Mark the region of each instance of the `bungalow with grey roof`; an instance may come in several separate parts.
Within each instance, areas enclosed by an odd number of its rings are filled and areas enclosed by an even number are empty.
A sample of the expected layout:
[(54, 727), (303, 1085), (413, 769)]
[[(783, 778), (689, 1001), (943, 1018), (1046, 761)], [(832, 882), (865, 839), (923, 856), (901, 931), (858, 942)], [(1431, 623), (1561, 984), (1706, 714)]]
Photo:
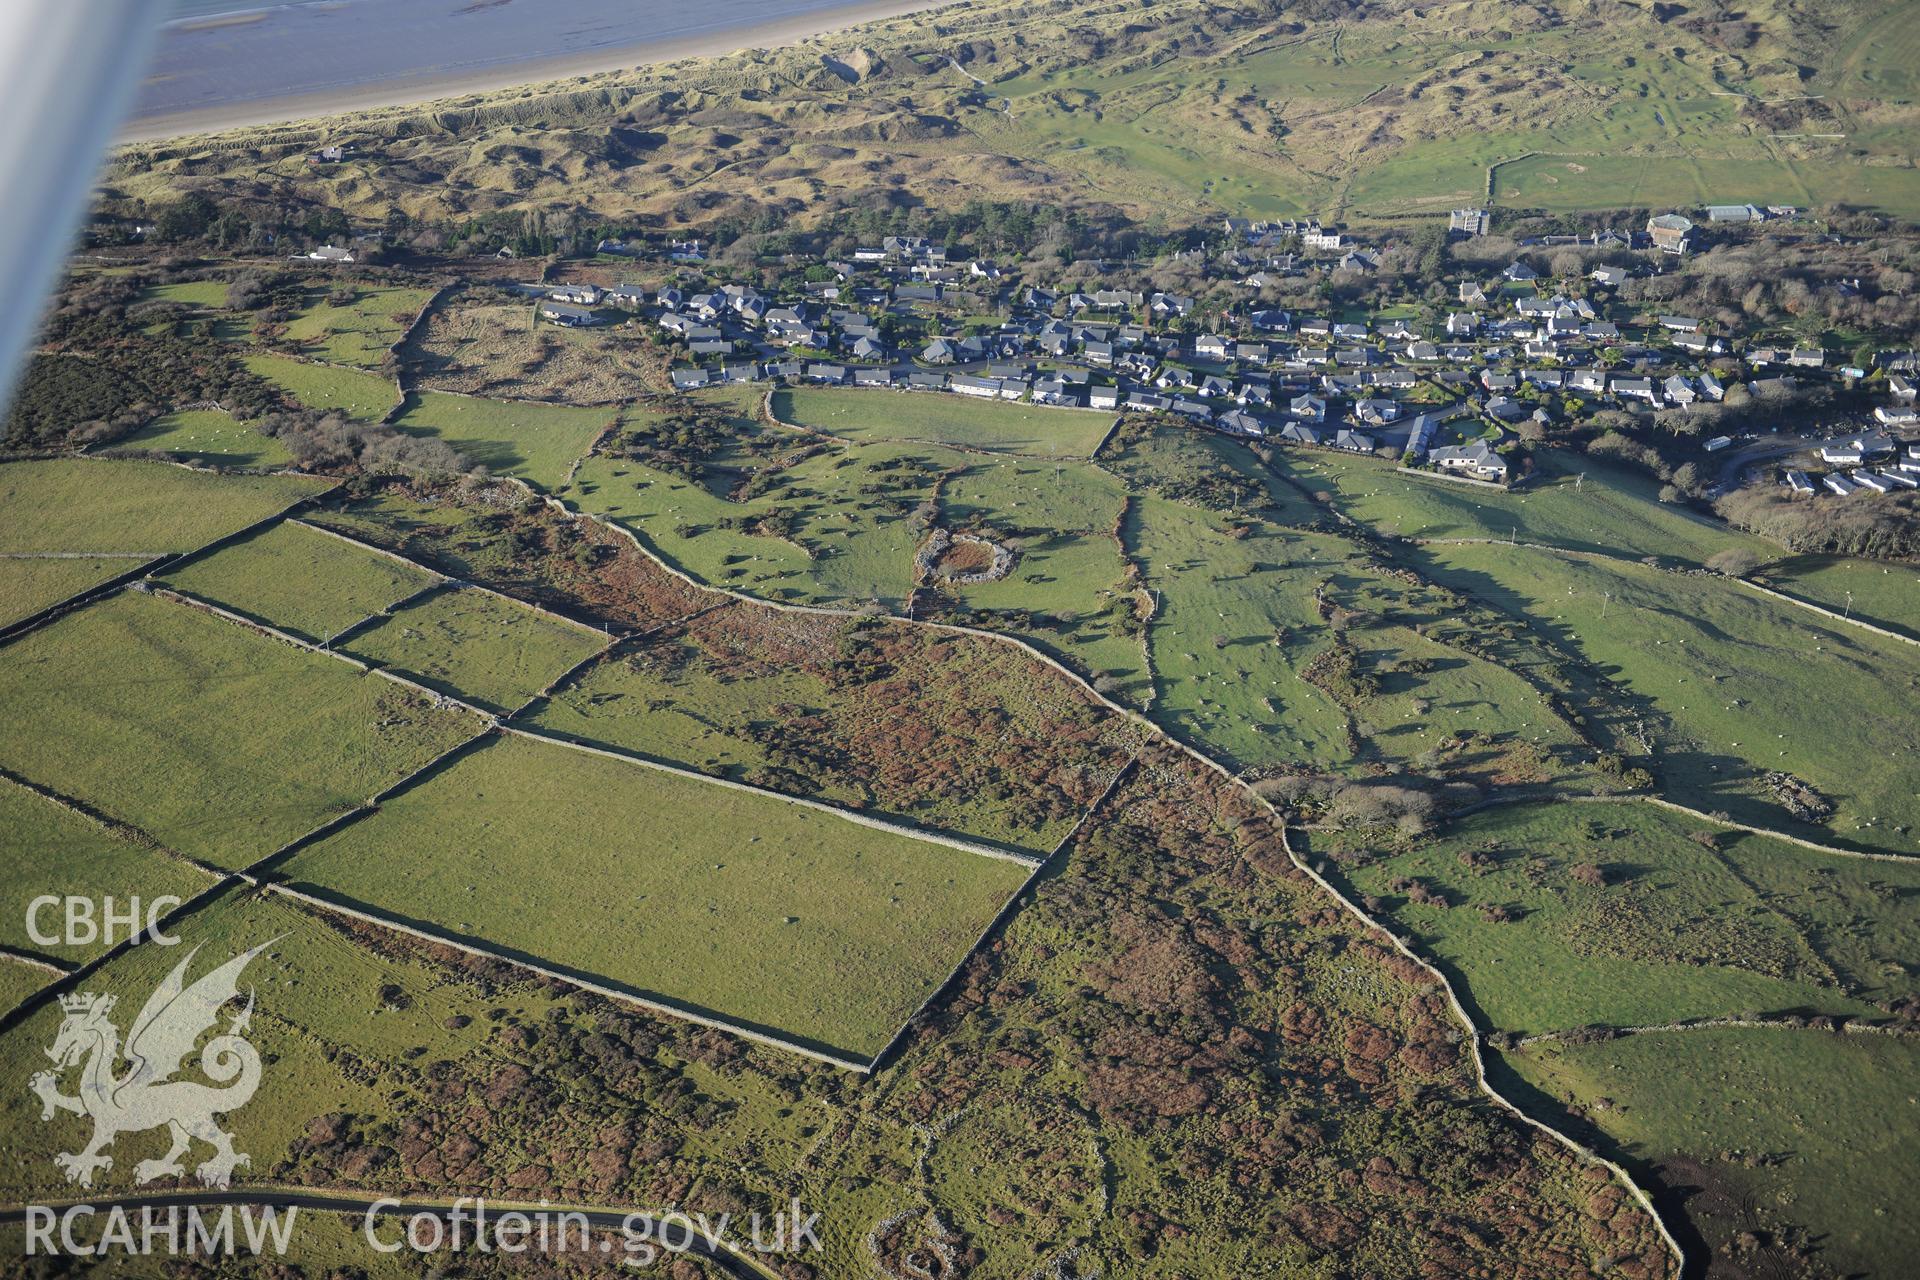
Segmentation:
[(1292, 422), (1283, 426), (1278, 433), (1281, 439), (1294, 443), (1318, 446), (1321, 442), (1321, 435), (1316, 429), (1302, 423)]
[(554, 323), (570, 327), (584, 327), (599, 323), (599, 318), (591, 308), (557, 300), (547, 299), (539, 305), (539, 316)]
[(1431, 450), (1427, 456), (1436, 469), (1445, 472), (1465, 473), (1471, 477), (1487, 481), (1504, 481), (1508, 474), (1507, 462), (1485, 441), (1476, 441), (1457, 446), (1442, 446)]

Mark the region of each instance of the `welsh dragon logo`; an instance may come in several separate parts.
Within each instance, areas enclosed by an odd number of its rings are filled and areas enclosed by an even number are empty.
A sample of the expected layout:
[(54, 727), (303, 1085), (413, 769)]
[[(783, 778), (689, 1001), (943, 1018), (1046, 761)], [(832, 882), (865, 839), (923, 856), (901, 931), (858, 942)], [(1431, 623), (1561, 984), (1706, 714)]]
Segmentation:
[[(185, 1173), (183, 1162), (195, 1139), (212, 1147), (214, 1153), (193, 1171), (203, 1185), (226, 1188), (236, 1167), (249, 1164), (251, 1158), (233, 1148), (233, 1135), (220, 1129), (214, 1117), (243, 1107), (257, 1091), (262, 1067), (257, 1050), (243, 1037), (253, 1010), (253, 991), (224, 1032), (207, 1041), (198, 1058), (201, 1071), (220, 1088), (193, 1080), (170, 1080), (205, 1031), (214, 1026), (221, 1007), (238, 995), (238, 976), (271, 941), (242, 954), (187, 985), (184, 978), (197, 947), (155, 989), (131, 1025), (123, 1053), (119, 1031), (109, 1018), (116, 998), (86, 992), (61, 997), (64, 1019), (48, 1055), (57, 1069), (34, 1074), (29, 1086), (41, 1100), (43, 1121), (62, 1111), (90, 1117), (95, 1127), (91, 1140), (78, 1152), (57, 1154), (54, 1161), (70, 1182), (90, 1187), (95, 1172), (112, 1167), (107, 1149), (119, 1134), (166, 1126), (172, 1143), (164, 1158), (141, 1160), (133, 1172), (137, 1184)], [(77, 1065), (81, 1069), (78, 1095), (59, 1092), (60, 1075)]]

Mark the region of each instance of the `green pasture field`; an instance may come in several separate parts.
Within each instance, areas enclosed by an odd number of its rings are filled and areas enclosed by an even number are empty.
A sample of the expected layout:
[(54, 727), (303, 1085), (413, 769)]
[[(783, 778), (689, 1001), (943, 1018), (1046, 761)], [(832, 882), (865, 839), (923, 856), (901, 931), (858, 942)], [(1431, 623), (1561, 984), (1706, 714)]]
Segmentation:
[[(288, 899), (230, 888), (176, 923), (177, 947), (141, 946), (113, 959), (85, 988), (118, 999), (113, 1019), (122, 1031), (158, 982), (193, 951), (186, 978), (190, 982), (253, 946), (269, 945), (240, 975), (240, 991), (253, 991), (257, 1009), (245, 1033), (266, 1064), (260, 1089), (226, 1124), (253, 1162), (236, 1174), (236, 1183), (264, 1180), (284, 1160), (300, 1160), (292, 1148), (315, 1118), (338, 1111), (378, 1120), (391, 1116), (392, 1077), (381, 1078), (381, 1067), (415, 1072), (481, 1052), (507, 1021), (542, 1021), (558, 1002), (538, 982), (487, 986), (448, 980), (448, 974), (401, 956), (364, 949), (322, 915)], [(23, 1083), (0, 1098), (0, 1144), (10, 1158), (0, 1162), (0, 1194), (12, 1201), (72, 1191), (50, 1158), (55, 1151), (77, 1150), (89, 1131), (85, 1119), (68, 1115), (42, 1123), (39, 1103), (23, 1085), (27, 1077), (48, 1065), (42, 1050), (52, 1043), (62, 1015), (57, 1005), (39, 1011), (0, 1038), (0, 1057)], [(122, 1132), (114, 1141), (112, 1167), (95, 1176), (96, 1189), (130, 1189), (137, 1162), (164, 1153), (166, 1130)], [(207, 1148), (196, 1145), (191, 1163), (206, 1158)], [(70, 1072), (62, 1087), (72, 1093), (76, 1079)], [(186, 1070), (195, 1071), (196, 1054), (188, 1054)], [(304, 1211), (295, 1239), (307, 1232)]]
[(875, 599), (899, 614), (914, 583), (915, 554), (928, 532), (909, 518), (934, 492), (940, 472), (953, 473), (938, 505), (945, 524), (1021, 543), (1014, 571), (1000, 582), (940, 588), (948, 601), (983, 626), (1023, 634), (1092, 677), (1107, 673), (1139, 684), (1140, 644), (1120, 631), (1117, 615), (1132, 606), (1121, 590), (1125, 566), (1110, 533), (1123, 494), (1110, 478), (1084, 464), (1013, 458), (990, 460), (937, 445), (876, 443), (824, 450), (779, 471), (772, 485), (745, 502), (728, 496), (736, 476), (725, 453), (700, 483), (628, 459), (595, 457), (584, 463), (566, 497), (584, 510), (607, 517), (632, 530), (664, 558), (704, 582), (776, 600), (853, 607)]
[(1837, 557), (1795, 556), (1766, 565), (1750, 577), (1780, 592), (1880, 627), (1920, 639), (1920, 565), (1890, 563)]
[(1376, 608), (1388, 619), (1350, 627), (1345, 635), (1361, 668), (1378, 681), (1379, 691), (1353, 709), (1363, 765), (1381, 762), (1427, 775), (1469, 781), (1487, 790), (1515, 780), (1585, 792), (1604, 785), (1591, 767), (1592, 752), (1535, 688), (1512, 669), (1432, 638), (1449, 620), (1436, 606), (1394, 583), (1378, 582), (1345, 598), (1350, 607)]
[[(1451, 967), (1464, 993), (1495, 1029), (1528, 1034), (1598, 1025), (1635, 1026), (1701, 1018), (1805, 1012), (1884, 1018), (1883, 1006), (1920, 989), (1920, 868), (1820, 855), (1766, 838), (1730, 832), (1640, 802), (1503, 805), (1467, 817), (1407, 848), (1383, 848), (1351, 836), (1328, 841), (1356, 891), (1381, 899), (1419, 939), (1419, 946)], [(1394, 884), (1406, 879), (1444, 896), (1450, 906), (1416, 902)], [(1596, 888), (1573, 877), (1581, 865), (1598, 866), (1608, 882)], [(1517, 918), (1501, 922), (1482, 916), (1483, 908), (1508, 908)], [(1717, 849), (1695, 839), (1711, 833)]]
[(1330, 763), (1347, 759), (1344, 715), (1331, 698), (1300, 675), (1329, 639), (1312, 601), (1314, 584), (1325, 576), (1356, 584), (1361, 574), (1354, 549), (1341, 539), (1262, 524), (1245, 538), (1235, 539), (1224, 530), (1231, 518), (1151, 494), (1137, 499), (1125, 539), (1156, 605), (1148, 633), (1158, 694), (1152, 715), (1174, 733), (1240, 767), (1291, 761)]
[(259, 468), (275, 468), (289, 465), (294, 459), (284, 445), (221, 410), (187, 410), (166, 414), (133, 435), (116, 443), (115, 447), (166, 452), (202, 465)]
[(203, 308), (225, 308), (228, 282), (217, 280), (182, 281), (149, 287), (142, 292), (139, 301), (144, 302), (163, 301)]
[[(155, 898), (167, 895), (185, 899), (212, 886), (212, 876), (162, 852), (121, 837), (57, 803), (11, 781), (0, 779), (0, 880), (10, 909), (0, 914), (0, 944), (63, 961), (88, 961), (108, 949), (104, 940), (81, 946), (45, 946), (32, 939), (26, 921), (27, 905), (41, 895), (81, 895), (99, 901), (110, 896), (120, 911), (130, 910), (130, 899), (139, 898), (142, 919)], [(64, 932), (60, 907), (43, 910), (38, 923), (42, 936)]]
[[(1154, 715), (1168, 728), (1241, 767), (1292, 763), (1345, 773), (1374, 761), (1481, 781), (1507, 772), (1515, 750), (1539, 754), (1544, 781), (1583, 767), (1580, 740), (1521, 677), (1498, 665), (1417, 633), (1414, 626), (1446, 629), (1441, 604), (1372, 570), (1356, 546), (1342, 538), (1200, 508), (1151, 494), (1137, 500), (1126, 538), (1156, 603), (1149, 635), (1159, 696)], [(1377, 692), (1343, 701), (1308, 677), (1336, 639), (1314, 602), (1322, 583), (1329, 602), (1357, 614), (1343, 634), (1360, 672), (1376, 681)]]
[(280, 522), (167, 573), (166, 581), (184, 591), (318, 643), (433, 583), (433, 575), (294, 523)]
[(1307, 491), (1331, 493), (1340, 510), (1378, 531), (1416, 539), (1477, 539), (1513, 540), (1638, 558), (1647, 555), (1699, 564), (1722, 549), (1745, 548), (1764, 554), (1777, 551), (1772, 545), (1656, 498), (1654, 482), (1606, 462), (1547, 449), (1535, 452), (1536, 472), (1521, 488), (1507, 492), (1397, 470), (1392, 462), (1325, 451), (1283, 450), (1275, 450), (1275, 468)]
[(377, 374), (330, 365), (310, 363), (282, 355), (264, 353), (245, 357), (242, 363), (257, 376), (287, 392), (306, 407), (325, 412), (337, 412), (359, 421), (379, 421), (398, 403), (398, 392), (392, 380)]
[(634, 532), (664, 558), (703, 582), (776, 599), (852, 606), (875, 598), (900, 610), (912, 585), (914, 552), (922, 536), (907, 519), (919, 503), (930, 498), (938, 467), (965, 459), (949, 452), (902, 445), (878, 445), (820, 453), (784, 470), (772, 491), (741, 503), (704, 485), (623, 458), (588, 458), (565, 497), (584, 511), (606, 517)]
[(821, 812), (523, 738), (503, 738), (478, 750), (286, 863), (286, 873), (323, 891), (682, 1005), (865, 1057), (877, 1052), (954, 965), (1026, 876), (1025, 867), (856, 825)]
[(586, 628), (548, 618), (523, 605), (482, 590), (452, 588), (429, 594), (398, 609), (345, 641), (342, 652), (407, 674), (428, 686), (498, 712), (514, 711), (564, 672), (607, 645), (607, 637)]
[(497, 401), (423, 390), (409, 395), (406, 408), (394, 421), (395, 427), (413, 434), (438, 437), (476, 464), (484, 465), (496, 474), (520, 478), (540, 489), (552, 491), (561, 484), (575, 461), (585, 455), (597, 436), (612, 421), (617, 411), (609, 408), (582, 408), (523, 401)]
[[(1629, 690), (1621, 715), (1642, 707), (1665, 722), (1655, 766), (1671, 799), (1792, 833), (1872, 849), (1913, 853), (1920, 806), (1913, 782), (1920, 723), (1909, 711), (1920, 682), (1920, 650), (1765, 598), (1714, 575), (1665, 573), (1639, 565), (1495, 545), (1427, 547), (1427, 572), (1447, 585), (1523, 619), (1565, 649), (1586, 656)], [(1764, 789), (1763, 774), (1782, 770), (1812, 785), (1835, 806), (1835, 816), (1819, 826), (1796, 822)]]
[(480, 728), (468, 714), (441, 709), (394, 683), (266, 637), (178, 602), (125, 591), (0, 647), (0, 699), (11, 710), (0, 723), (0, 766), (142, 829), (170, 848), (224, 867), (243, 867), (394, 783)]
[(867, 441), (912, 441), (1043, 456), (1080, 457), (1089, 456), (1113, 422), (1113, 415), (1013, 402), (977, 400), (952, 394), (920, 394), (881, 389), (803, 388), (776, 390), (773, 399), (775, 418), (847, 439)]
[[(1911, 1039), (1866, 1034), (1840, 1035), (1804, 1029), (1720, 1029), (1639, 1035), (1586, 1045), (1540, 1044), (1506, 1056), (1505, 1062), (1529, 1083), (1562, 1102), (1572, 1098), (1633, 1162), (1656, 1167), (1682, 1158), (1690, 1163), (1671, 1174), (1671, 1181), (1698, 1186), (1697, 1160), (1736, 1198), (1759, 1208), (1763, 1224), (1783, 1219), (1812, 1234), (1819, 1263), (1832, 1274), (1893, 1278), (1909, 1274), (1920, 1239), (1920, 1218), (1908, 1211), (1920, 1192), (1920, 1163), (1910, 1158), (1910, 1137), (1920, 1117), (1914, 1082), (1920, 1075), (1920, 1047)], [(1745, 1213), (1705, 1224), (1711, 1245), (1751, 1225)]]
[(286, 341), (299, 346), (304, 354), (334, 363), (376, 368), (432, 294), (432, 290), (374, 286), (356, 282), (345, 282), (340, 286), (353, 289), (355, 296), (351, 305), (337, 306), (328, 299), (331, 289), (312, 289), (302, 310), (286, 327)]
[(334, 482), (317, 478), (282, 476), (216, 476), (154, 462), (65, 459), (46, 459), (0, 464), (0, 551), (167, 552), (191, 550), (260, 521), (304, 498), (330, 489)]
[(143, 561), (136, 558), (41, 558), (16, 556), (0, 558), (0, 626), (8, 625), (139, 567)]
[(940, 590), (962, 607), (999, 615), (993, 626), (1025, 633), (1091, 678), (1106, 675), (1117, 678), (1136, 702), (1147, 695), (1141, 639), (1125, 632), (1120, 622), (1135, 609), (1121, 548), (1113, 534), (1126, 497), (1126, 487), (1101, 470), (1084, 464), (1012, 458), (974, 461), (950, 477), (940, 496), (941, 522), (946, 527), (1016, 544), (1016, 559), (1006, 579), (980, 584), (942, 584)]

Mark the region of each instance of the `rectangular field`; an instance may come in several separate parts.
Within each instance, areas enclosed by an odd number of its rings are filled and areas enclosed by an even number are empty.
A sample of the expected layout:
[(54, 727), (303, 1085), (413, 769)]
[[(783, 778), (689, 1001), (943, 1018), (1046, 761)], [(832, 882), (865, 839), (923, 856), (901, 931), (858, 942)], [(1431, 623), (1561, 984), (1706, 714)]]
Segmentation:
[(653, 999), (861, 1058), (875, 1054), (958, 961), (1026, 877), (1025, 867), (854, 824), (834, 815), (553, 745), (510, 737), (487, 744), (386, 803), (379, 812), (300, 852), (282, 868), (293, 880), (322, 893), (623, 987)]
[(377, 421), (398, 404), (399, 392), (392, 380), (377, 374), (329, 365), (309, 363), (282, 355), (262, 354), (245, 356), (243, 363), (257, 376), (281, 388), (305, 406), (319, 411), (336, 412), (360, 421)]
[(0, 703), (10, 710), (0, 721), (0, 766), (146, 831), (167, 846), (223, 867), (242, 867), (366, 800), (480, 728), (466, 713), (443, 709), (386, 679), (357, 673), (343, 662), (306, 652), (182, 603), (124, 591), (0, 648)]
[(1089, 456), (1113, 422), (1112, 415), (1021, 403), (977, 400), (954, 394), (908, 393), (877, 389), (802, 388), (774, 392), (774, 412), (779, 420), (853, 440), (937, 443), (1005, 452), (1078, 457)]
[[(396, 342), (431, 296), (431, 290), (345, 283), (334, 290), (313, 290), (304, 309), (286, 327), (286, 339), (300, 346), (304, 354), (334, 363), (372, 367), (380, 364), (390, 346)], [(335, 292), (350, 291), (353, 299), (342, 305), (333, 300)]]
[(607, 637), (586, 628), (555, 620), (488, 592), (455, 588), (436, 592), (409, 604), (348, 639), (341, 651), (408, 674), (425, 685), (500, 712), (515, 710), (557, 677), (606, 645)]
[(0, 551), (170, 552), (190, 550), (258, 522), (302, 499), (334, 487), (331, 480), (288, 476), (217, 476), (154, 462), (50, 459), (0, 464)]
[(184, 591), (315, 642), (323, 641), (436, 581), (432, 574), (294, 523), (281, 522), (222, 548), (209, 557), (194, 560), (166, 575), (168, 582)]
[(293, 460), (286, 446), (220, 410), (185, 410), (164, 415), (114, 447), (165, 452), (185, 460), (211, 466), (270, 468), (285, 466)]
[(586, 453), (599, 433), (614, 419), (617, 409), (585, 408), (521, 401), (509, 402), (425, 391), (413, 394), (394, 425), (413, 434), (437, 437), (471, 460), (500, 475), (517, 477), (545, 491), (561, 485), (573, 463)]
[[(169, 895), (185, 899), (212, 886), (214, 877), (160, 851), (125, 839), (57, 803), (11, 781), (0, 778), (0, 897), (8, 908), (0, 914), (0, 944), (64, 961), (86, 961), (108, 949), (102, 941), (76, 946), (46, 946), (36, 940), (28, 929), (27, 906), (41, 895), (91, 897), (97, 902), (110, 895), (119, 911), (134, 909), (130, 900), (138, 899), (142, 916), (157, 897)], [(59, 907), (42, 910), (36, 929), (44, 938), (64, 933)]]

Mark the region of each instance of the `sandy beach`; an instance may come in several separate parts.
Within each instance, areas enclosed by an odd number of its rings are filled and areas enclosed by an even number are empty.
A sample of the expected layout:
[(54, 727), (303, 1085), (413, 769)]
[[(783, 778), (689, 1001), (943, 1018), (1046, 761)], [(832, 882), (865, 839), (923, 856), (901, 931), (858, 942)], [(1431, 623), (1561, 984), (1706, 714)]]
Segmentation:
[(939, 6), (954, 0), (863, 0), (760, 22), (723, 27), (681, 38), (639, 42), (490, 65), (408, 75), (311, 92), (259, 98), (136, 118), (118, 133), (119, 143), (144, 142), (447, 99), (519, 86), (674, 62), (685, 58), (718, 56), (746, 49), (770, 49), (798, 43), (810, 37)]

